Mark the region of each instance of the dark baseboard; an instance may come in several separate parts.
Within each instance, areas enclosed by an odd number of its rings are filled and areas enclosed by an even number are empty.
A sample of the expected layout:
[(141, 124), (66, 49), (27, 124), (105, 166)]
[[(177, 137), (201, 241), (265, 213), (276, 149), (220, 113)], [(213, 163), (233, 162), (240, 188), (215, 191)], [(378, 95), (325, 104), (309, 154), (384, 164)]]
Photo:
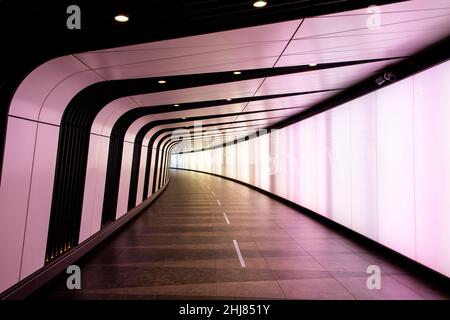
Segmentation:
[(88, 253), (113, 234), (122, 228), (133, 219), (137, 217), (148, 206), (165, 190), (170, 180), (155, 193), (139, 205), (131, 210), (127, 213), (78, 245), (68, 252), (32, 274), (0, 294), (0, 300), (20, 300), (27, 297), (64, 271), (70, 265), (77, 261)]
[(447, 291), (450, 291), (450, 278), (445, 275), (418, 262), (390, 248), (355, 231), (321, 215), (307, 208), (301, 206), (294, 202), (268, 191), (247, 183), (236, 179), (214, 173), (207, 172), (191, 169), (177, 168), (171, 167), (169, 169), (189, 171), (211, 175), (237, 183), (259, 192), (296, 210), (300, 213), (305, 215), (350, 238), (362, 244), (379, 254), (405, 266), (420, 274), (423, 279)]

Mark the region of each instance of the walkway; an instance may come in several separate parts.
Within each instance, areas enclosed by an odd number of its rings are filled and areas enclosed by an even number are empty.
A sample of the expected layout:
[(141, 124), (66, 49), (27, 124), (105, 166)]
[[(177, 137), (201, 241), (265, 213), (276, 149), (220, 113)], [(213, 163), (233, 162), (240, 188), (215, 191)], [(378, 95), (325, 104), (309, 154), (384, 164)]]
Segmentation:
[[(122, 231), (102, 245), (79, 263), (82, 271), (82, 290), (66, 290), (64, 274), (35, 295), (41, 298), (76, 299), (215, 299), (219, 298), (292, 299), (436, 299), (449, 297), (408, 269), (388, 260), (386, 256), (369, 249), (322, 224), (258, 192), (236, 183), (206, 174), (177, 170), (172, 170), (170, 183), (166, 191), (149, 208)], [(381, 290), (369, 290), (366, 284), (368, 275), (366, 271), (369, 265), (378, 265), (382, 270)]]

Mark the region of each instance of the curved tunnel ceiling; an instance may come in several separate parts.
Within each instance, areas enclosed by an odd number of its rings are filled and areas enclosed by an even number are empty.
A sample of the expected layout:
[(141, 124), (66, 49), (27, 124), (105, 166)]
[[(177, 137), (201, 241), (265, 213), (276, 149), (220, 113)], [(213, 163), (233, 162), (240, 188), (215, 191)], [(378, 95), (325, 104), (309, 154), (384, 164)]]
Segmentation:
[[(311, 1), (280, 1), (259, 11), (252, 10), (248, 3), (240, 1), (227, 1), (227, 6), (217, 6), (216, 1), (183, 1), (173, 2), (161, 0), (155, 1), (145, 1), (135, 0), (125, 2), (116, 0), (82, 1), (41, 1), (35, 3), (19, 0), (0, 2), (0, 11), (9, 13), (0, 20), (0, 33), (5, 47), (0, 53), (0, 104), (2, 108), (0, 127), (6, 128), (8, 108), (15, 91), (26, 76), (38, 66), (54, 58), (74, 53), (189, 36), (258, 25), (366, 7), (374, 2), (380, 4), (396, 2), (395, 0), (380, 0), (376, 1), (362, 0), (331, 3), (327, 0)], [(83, 13), (82, 29), (75, 32), (66, 28), (67, 7), (74, 4), (79, 5)], [(133, 17), (131, 23), (124, 25), (112, 22), (112, 17), (120, 11), (130, 13)], [(6, 129), (2, 131), (1, 153), (3, 158)]]
[[(8, 113), (9, 117), (25, 119), (57, 127), (59, 137), (54, 147), (56, 155), (53, 165), (55, 173), (51, 210), (49, 235), (54, 235), (67, 214), (75, 225), (58, 240), (49, 238), (47, 258), (51, 260), (61, 249), (57, 241), (76, 245), (79, 241), (81, 216), (90, 180), (91, 155), (101, 142), (103, 150), (107, 150), (107, 166), (103, 199), (102, 226), (110, 223), (116, 215), (118, 194), (127, 192), (127, 209), (135, 207), (137, 199), (144, 199), (161, 186), (164, 178), (162, 169), (157, 172), (159, 163), (167, 162), (168, 153), (176, 143), (170, 140), (171, 131), (181, 128), (192, 130), (193, 121), (202, 120), (206, 129), (237, 130), (229, 136), (218, 132), (210, 137), (225, 137), (225, 143), (247, 136), (238, 128), (271, 128), (295, 115), (306, 111), (391, 65), (404, 61), (422, 49), (448, 36), (450, 9), (445, 0), (421, 1), (416, 0), (382, 6), (383, 20), (378, 27), (367, 27), (371, 13), (364, 9), (332, 14), (328, 13), (394, 1), (346, 1), (326, 6), (313, 6), (311, 1), (285, 1), (262, 13), (245, 9), (235, 1), (220, 15), (212, 9), (215, 3), (206, 1), (202, 12), (194, 10), (180, 22), (172, 21), (173, 26), (159, 34), (154, 30), (146, 33), (151, 27), (138, 18), (135, 25), (111, 26), (112, 30), (123, 29), (99, 42), (93, 41), (105, 35), (102, 24), (87, 28), (86, 44), (80, 45), (79, 39), (63, 49), (59, 49), (66, 41), (49, 47), (47, 52), (38, 52), (29, 64), (16, 69), (17, 75), (4, 84), (1, 101), (6, 102), (15, 84), (24, 72), (49, 58), (55, 58), (34, 69), (20, 85), (12, 98)], [(132, 150), (127, 156), (132, 164), (128, 176), (129, 190), (122, 189), (124, 145)], [(176, 17), (180, 11), (193, 9), (195, 5), (182, 7), (167, 5), (166, 10)], [(111, 43), (134, 44), (126, 47), (108, 48)], [(40, 30), (48, 37), (51, 21)], [(102, 50), (78, 53), (77, 47)], [(241, 15), (249, 19), (233, 19), (233, 10)], [(169, 23), (156, 19), (152, 27)], [(109, 140), (92, 140), (93, 135)], [(145, 169), (144, 179), (139, 178), (144, 165)], [(120, 37), (133, 33), (126, 41)], [(308, 17), (320, 13), (329, 15)], [(203, 16), (210, 9), (211, 16)], [(155, 161), (156, 169), (150, 168)], [(211, 33), (222, 29), (230, 30)]]

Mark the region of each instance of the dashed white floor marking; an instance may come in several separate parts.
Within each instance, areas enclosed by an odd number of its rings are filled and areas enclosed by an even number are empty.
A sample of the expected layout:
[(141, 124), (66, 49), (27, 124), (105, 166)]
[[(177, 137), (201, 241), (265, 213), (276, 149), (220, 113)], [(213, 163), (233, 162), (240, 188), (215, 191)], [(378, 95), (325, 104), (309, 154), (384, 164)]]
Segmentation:
[(230, 225), (230, 222), (225, 212), (223, 214), (225, 219), (228, 225), (229, 223)]
[(236, 250), (241, 266), (241, 267), (245, 268), (246, 266), (243, 258), (238, 244), (236, 240), (233, 240), (234, 246)]

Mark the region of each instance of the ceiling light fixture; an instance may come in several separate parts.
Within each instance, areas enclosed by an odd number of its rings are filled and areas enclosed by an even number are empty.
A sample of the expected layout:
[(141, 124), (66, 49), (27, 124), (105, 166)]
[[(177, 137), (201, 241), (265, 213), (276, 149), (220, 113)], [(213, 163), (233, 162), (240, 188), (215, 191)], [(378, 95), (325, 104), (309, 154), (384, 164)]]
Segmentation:
[(267, 1), (261, 0), (257, 0), (259, 1), (255, 1), (253, 4), (254, 7), (259, 8), (265, 7), (267, 5)]
[(183, 117), (182, 120), (186, 120), (186, 117)]
[(310, 63), (309, 66), (312, 67), (317, 66), (317, 63)]
[(117, 22), (124, 23), (129, 21), (129, 17), (127, 15), (121, 14), (119, 14), (114, 17), (114, 18)]
[(159, 80), (158, 83), (161, 84), (165, 84), (166, 82), (166, 80)]
[(226, 101), (231, 101), (232, 99), (231, 98), (227, 98)]
[(179, 107), (181, 105), (178, 104), (174, 104), (174, 107)]
[(233, 74), (236, 75), (240, 75), (241, 73), (241, 71), (234, 71)]

